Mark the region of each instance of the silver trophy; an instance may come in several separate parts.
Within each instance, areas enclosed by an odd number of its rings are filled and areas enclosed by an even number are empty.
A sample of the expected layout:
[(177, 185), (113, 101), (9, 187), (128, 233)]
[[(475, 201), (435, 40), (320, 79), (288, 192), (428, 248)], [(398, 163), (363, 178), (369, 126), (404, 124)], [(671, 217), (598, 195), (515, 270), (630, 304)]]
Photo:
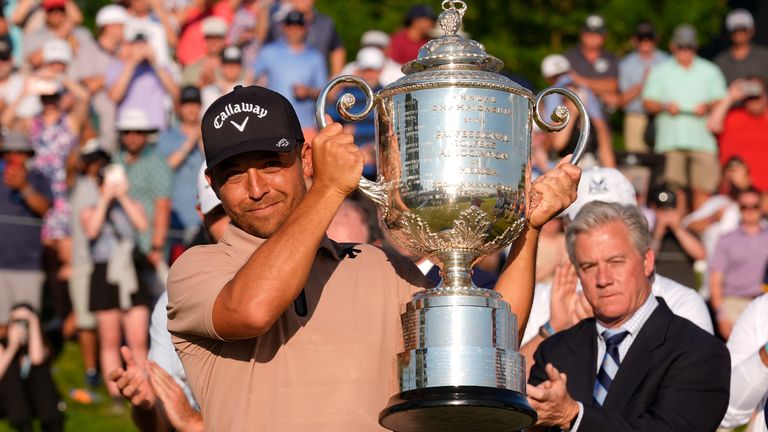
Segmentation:
[(575, 94), (564, 88), (549, 88), (536, 95), (497, 72), (504, 66), (500, 60), (487, 54), (482, 44), (458, 35), (466, 5), (463, 1), (444, 0), (438, 22), (446, 35), (422, 46), (417, 59), (403, 66), (405, 76), (375, 94), (361, 78), (343, 75), (328, 83), (317, 102), (317, 124), (326, 127), (325, 108), (329, 92), (339, 84), (356, 85), (367, 95), (364, 109), (355, 115), (349, 111), (356, 101), (349, 92), (340, 98), (337, 107), (341, 116), (348, 120), (361, 120), (375, 108), (378, 181), (360, 180), (359, 189), (377, 204), (386, 229), (401, 246), (436, 263), (441, 269), (442, 284), (415, 294), (401, 317), (406, 350), (396, 356), (400, 392), (392, 397), (378, 419), (382, 426), (393, 431), (507, 431), (523, 429), (535, 423), (536, 414), (527, 401), (524, 357), (518, 352), (518, 319), (496, 291), (476, 287), (471, 280), (471, 266), (483, 257), (506, 247), (517, 237), (525, 225), (531, 167), (530, 158), (532, 119), (545, 132), (561, 131), (569, 121), (569, 111), (562, 105), (550, 116), (555, 123), (547, 123), (539, 113), (542, 98), (555, 92), (573, 101), (579, 112), (581, 132), (571, 163), (577, 163), (585, 148), (590, 126), (584, 106)]

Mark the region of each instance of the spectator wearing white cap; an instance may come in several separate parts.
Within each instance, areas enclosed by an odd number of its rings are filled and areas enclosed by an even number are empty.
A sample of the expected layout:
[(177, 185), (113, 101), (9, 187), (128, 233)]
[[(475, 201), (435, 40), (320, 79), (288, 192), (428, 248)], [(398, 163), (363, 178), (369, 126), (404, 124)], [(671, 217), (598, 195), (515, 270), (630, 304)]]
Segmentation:
[(130, 196), (142, 204), (149, 222), (149, 228), (138, 237), (137, 250), (143, 258), (142, 270), (148, 273), (148, 278), (153, 278), (163, 259), (171, 212), (171, 205), (170, 201), (173, 173), (160, 152), (155, 147), (150, 145), (150, 136), (158, 129), (150, 119), (148, 113), (139, 109), (131, 108), (120, 113), (116, 126), (120, 135), (121, 149), (115, 158), (116, 162), (124, 166), (131, 187)]
[[(570, 327), (589, 315), (590, 309), (581, 291), (576, 272), (572, 265), (568, 264), (557, 270), (553, 283), (536, 284), (532, 308), (521, 344), (521, 352), (527, 357), (526, 362), (529, 368), (533, 365), (532, 355), (543, 340), (555, 333)], [(615, 168), (595, 168), (583, 171), (579, 184), (577, 200), (562, 213), (568, 219), (572, 221), (585, 204), (596, 201), (629, 205), (636, 205), (635, 191), (631, 183)], [(687, 319), (709, 333), (713, 333), (713, 326), (706, 305), (696, 291), (655, 273), (653, 277), (652, 288), (653, 296), (662, 297), (674, 314)]]
[[(550, 85), (567, 88), (575, 92), (584, 103), (591, 124), (595, 133), (589, 137), (587, 148), (587, 158), (584, 163), (589, 163), (593, 166), (597, 163), (602, 166), (612, 167), (616, 164), (612, 146), (612, 140), (609, 128), (595, 93), (588, 86), (574, 82), (574, 76), (570, 62), (564, 55), (552, 54), (543, 59), (541, 65), (541, 72)], [(547, 135), (550, 139), (549, 148), (561, 157), (573, 152), (579, 135), (580, 122), (577, 120), (578, 112), (575, 106), (569, 101), (558, 95), (553, 95), (544, 99), (543, 115), (550, 115), (558, 105), (565, 105), (572, 114), (572, 118), (565, 130), (558, 134)]]
[(752, 15), (747, 9), (734, 9), (726, 16), (725, 25), (732, 45), (716, 57), (714, 61), (720, 68), (729, 84), (738, 79), (745, 78), (760, 77), (764, 82), (768, 82), (768, 48), (753, 44), (752, 40), (755, 34), (755, 23)]
[[(380, 30), (368, 30), (361, 35), (360, 45), (360, 49), (371, 47), (377, 48), (381, 50), (385, 53), (385, 61), (379, 77), (379, 83), (383, 88), (405, 75), (401, 72), (402, 65), (393, 60), (386, 55), (390, 42), (390, 36), (386, 33)], [(342, 75), (354, 74), (357, 67), (357, 62), (353, 61), (346, 64), (339, 74)]]
[(611, 107), (617, 106), (618, 98), (618, 60), (615, 55), (606, 51), (605, 46), (607, 28), (605, 20), (601, 15), (592, 14), (587, 17), (581, 30), (578, 45), (571, 48), (564, 53), (565, 57), (569, 60), (573, 72), (573, 79), (577, 84), (586, 86), (592, 90), (601, 102)]
[(107, 73), (111, 63), (115, 61), (120, 47), (124, 40), (124, 26), (128, 18), (128, 14), (124, 7), (114, 4), (101, 7), (96, 16), (97, 36), (96, 46), (91, 54), (87, 65), (74, 65), (79, 69), (78, 74), (91, 95), (91, 105), (98, 118), (98, 131), (100, 145), (114, 155), (117, 151), (117, 135), (115, 129), (115, 102), (110, 99), (105, 86)]
[[(666, 183), (678, 193), (678, 202), (682, 209), (690, 207), (694, 210), (704, 203), (709, 196), (716, 191), (719, 180), (719, 168), (717, 158), (717, 144), (714, 136), (707, 126), (707, 116), (716, 103), (726, 95), (725, 79), (717, 66), (697, 55), (698, 41), (696, 29), (689, 24), (681, 24), (675, 28), (670, 46), (674, 58), (660, 64), (651, 70), (644, 86), (642, 96), (644, 107), (649, 113), (655, 115), (656, 137), (654, 151), (664, 154), (666, 159), (664, 175)], [(692, 201), (689, 207), (685, 189), (691, 189)]]
[(220, 73), (221, 59), (222, 52), (226, 46), (226, 36), (228, 28), (226, 21), (221, 18), (215, 16), (211, 16), (204, 19), (202, 23), (202, 30), (204, 38), (205, 54), (202, 58), (184, 67), (182, 81), (182, 85), (192, 85), (201, 88), (206, 86), (214, 82)]

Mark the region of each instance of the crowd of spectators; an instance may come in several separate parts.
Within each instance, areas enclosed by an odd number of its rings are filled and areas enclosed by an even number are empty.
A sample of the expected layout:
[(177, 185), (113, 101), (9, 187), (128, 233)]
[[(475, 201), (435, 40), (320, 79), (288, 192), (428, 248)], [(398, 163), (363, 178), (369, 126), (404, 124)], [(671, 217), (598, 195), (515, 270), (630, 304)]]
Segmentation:
[[(0, 201), (0, 390), (0, 411), (18, 430), (26, 430), (36, 415), (48, 431), (62, 428), (58, 391), (47, 369), (58, 339), (77, 339), (86, 371), (83, 383), (92, 389), (105, 384), (119, 411), (122, 390), (109, 372), (147, 363), (151, 309), (163, 291), (169, 264), (189, 247), (210, 240), (203, 223), (216, 206), (201, 206), (200, 170), (204, 162), (200, 126), (203, 111), (219, 97), (240, 85), (260, 84), (283, 94), (295, 108), (307, 142), (316, 134), (315, 103), (328, 79), (339, 74), (358, 74), (376, 92), (402, 76), (400, 70), (434, 34), (435, 12), (423, 4), (405, 11), (402, 29), (371, 29), (361, 36), (359, 52), (348, 54), (331, 18), (317, 10), (313, 0), (120, 0), (97, 11), (94, 32), (83, 26), (83, 14), (73, 0), (19, 0), (4, 2), (0, 28), (0, 123), (2, 127)], [(659, 46), (661, 36), (651, 22), (638, 23), (631, 40), (634, 50), (620, 58), (604, 48), (611, 24), (596, 14), (585, 19), (577, 46), (541, 59), (541, 78), (550, 85), (570, 88), (584, 101), (593, 131), (582, 167), (593, 171), (580, 185), (592, 199), (640, 206), (647, 219), (656, 260), (654, 294), (665, 298), (672, 311), (728, 342), (733, 366), (732, 386), (742, 382), (750, 391), (732, 389), (732, 402), (722, 426), (765, 422), (763, 413), (768, 393), (768, 353), (755, 357), (768, 341), (768, 224), (768, 49), (752, 43), (756, 24), (748, 10), (736, 9), (724, 18), (731, 46), (710, 61), (696, 54), (702, 42), (693, 26), (683, 23), (673, 30), (668, 53)], [(588, 313), (565, 249), (564, 226), (576, 213), (545, 225), (541, 233), (534, 307), (522, 351), (531, 357), (544, 336), (571, 326)], [(355, 196), (343, 205), (328, 235), (335, 240), (395, 246), (379, 228), (374, 207)], [(534, 130), (532, 160), (535, 175), (553, 168), (560, 156), (572, 153), (579, 131), (575, 120), (559, 135)], [(364, 176), (376, 178), (374, 118), (347, 123), (331, 108), (332, 117), (344, 124), (366, 156)], [(505, 257), (496, 254), (479, 263), (474, 275), (478, 286), (492, 288)], [(421, 257), (411, 257), (432, 280), (439, 281), (437, 269)], [(563, 102), (575, 114), (572, 104), (551, 96), (544, 101), (547, 112)], [(77, 401), (90, 403), (92, 392), (72, 393)], [(145, 387), (145, 392), (168, 392), (174, 381), (167, 381), (166, 389)], [(351, 88), (359, 107), (365, 102), (361, 91)], [(24, 398), (16, 398), (9, 388), (23, 389)], [(167, 377), (154, 370), (160, 383)]]

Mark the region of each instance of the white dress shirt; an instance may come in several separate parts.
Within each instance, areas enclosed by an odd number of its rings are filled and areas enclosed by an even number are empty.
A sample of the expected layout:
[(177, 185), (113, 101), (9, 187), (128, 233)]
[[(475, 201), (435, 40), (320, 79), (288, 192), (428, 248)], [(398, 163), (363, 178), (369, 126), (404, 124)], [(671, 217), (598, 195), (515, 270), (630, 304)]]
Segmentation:
[(172, 342), (170, 333), (167, 328), (167, 313), (168, 295), (166, 290), (160, 297), (153, 308), (149, 332), (150, 334), (150, 349), (148, 355), (148, 359), (153, 361), (170, 374), (183, 390), (191, 406), (198, 410), (200, 410), (187, 381), (185, 371)]
[(731, 428), (748, 423), (754, 411), (758, 412), (750, 428), (752, 432), (767, 432), (764, 409), (768, 395), (768, 368), (759, 357), (759, 351), (764, 350), (768, 339), (768, 294), (764, 294), (752, 301), (742, 313), (735, 323), (727, 345), (730, 352), (732, 365), (730, 397), (728, 409), (721, 424), (722, 428)]
[[(652, 287), (652, 295), (662, 298), (673, 313), (692, 322), (709, 333), (713, 335), (713, 325), (705, 303), (696, 291), (656, 273)], [(538, 335), (540, 327), (550, 320), (550, 300), (552, 287), (551, 283), (536, 284), (532, 307), (521, 345), (525, 345)], [(577, 289), (581, 290), (580, 282)]]

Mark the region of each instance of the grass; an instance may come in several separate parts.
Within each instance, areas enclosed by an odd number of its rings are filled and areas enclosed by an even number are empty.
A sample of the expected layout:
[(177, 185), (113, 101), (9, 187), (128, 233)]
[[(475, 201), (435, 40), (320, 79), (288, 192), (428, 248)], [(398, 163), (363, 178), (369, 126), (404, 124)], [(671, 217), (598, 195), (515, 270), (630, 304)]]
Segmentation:
[[(107, 431), (114, 432), (129, 431), (133, 432), (137, 430), (133, 425), (130, 415), (130, 409), (126, 403), (124, 413), (116, 414), (112, 412), (111, 401), (104, 387), (100, 387), (97, 392), (101, 401), (88, 405), (84, 405), (72, 400), (68, 395), (72, 389), (85, 387), (84, 379), (85, 375), (84, 369), (77, 345), (69, 341), (65, 346), (62, 352), (56, 360), (53, 367), (54, 379), (66, 405), (65, 418), (65, 430), (70, 431), (86, 432)], [(7, 421), (0, 419), (0, 432), (13, 431)]]

